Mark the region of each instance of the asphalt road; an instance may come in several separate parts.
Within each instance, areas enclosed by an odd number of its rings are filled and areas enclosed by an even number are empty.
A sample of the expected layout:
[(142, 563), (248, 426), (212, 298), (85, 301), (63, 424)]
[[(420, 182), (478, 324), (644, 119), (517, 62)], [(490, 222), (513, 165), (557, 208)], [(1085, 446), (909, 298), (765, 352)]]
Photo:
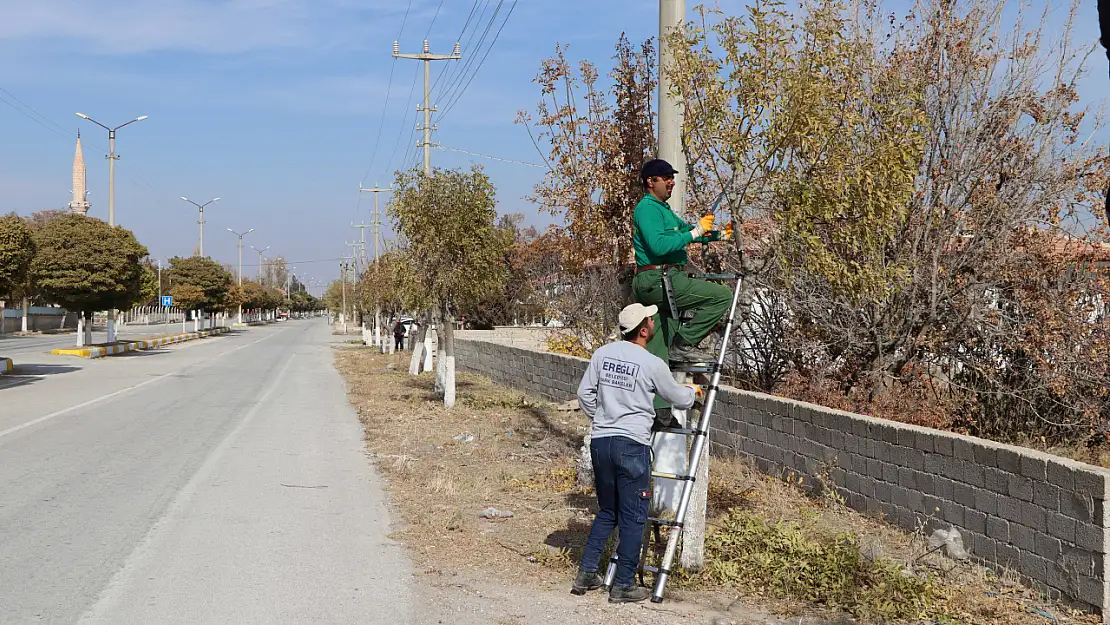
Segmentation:
[[(9, 333), (0, 335), (0, 357), (12, 358), (17, 363), (29, 356), (48, 352), (53, 349), (74, 347), (77, 337), (73, 332), (65, 334), (51, 334), (20, 336)], [(142, 338), (183, 331), (181, 322), (165, 325), (126, 325), (117, 327), (117, 335), (122, 338)], [(93, 342), (103, 342), (106, 338), (104, 327), (97, 326), (94, 330)], [(187, 327), (190, 332), (193, 328), (193, 322), (188, 322)]]
[(322, 319), (283, 323), (146, 352), (91, 361), (35, 357), (40, 364), (20, 366), (0, 392), (0, 623), (410, 623), (414, 617), (410, 565), (400, 545), (388, 540), (389, 521), (380, 482), (363, 453), (361, 426), (345, 397), (343, 383), (331, 364), (331, 333)]

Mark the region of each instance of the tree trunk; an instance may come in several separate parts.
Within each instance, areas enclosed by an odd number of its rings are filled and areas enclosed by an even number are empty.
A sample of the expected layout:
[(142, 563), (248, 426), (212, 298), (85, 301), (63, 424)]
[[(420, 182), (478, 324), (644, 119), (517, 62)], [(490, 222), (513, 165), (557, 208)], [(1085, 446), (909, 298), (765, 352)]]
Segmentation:
[(30, 304), (29, 298), (23, 296), (22, 301), (23, 310), (21, 328), (22, 332), (30, 332), (29, 314), (29, 310)]
[(419, 375), (423, 361), (423, 353), (426, 335), (428, 327), (428, 323), (421, 323), (418, 335), (413, 342), (409, 371), (410, 375)]
[[(426, 333), (423, 339), (424, 344), (422, 369), (424, 372), (428, 372), (432, 371), (433, 362), (432, 333)], [(431, 312), (429, 312), (426, 318), (429, 330), (433, 329)], [(435, 340), (438, 344), (438, 335)]]
[(442, 324), (444, 330), (440, 338), (442, 363), (442, 368), (444, 372), (444, 406), (449, 409), (455, 405), (456, 397), (456, 385), (454, 347), (454, 317), (447, 313)]
[(438, 394), (444, 394), (446, 389), (445, 382), (445, 315), (444, 311), (437, 311), (435, 322), (437, 342), (436, 352), (436, 361), (435, 392)]

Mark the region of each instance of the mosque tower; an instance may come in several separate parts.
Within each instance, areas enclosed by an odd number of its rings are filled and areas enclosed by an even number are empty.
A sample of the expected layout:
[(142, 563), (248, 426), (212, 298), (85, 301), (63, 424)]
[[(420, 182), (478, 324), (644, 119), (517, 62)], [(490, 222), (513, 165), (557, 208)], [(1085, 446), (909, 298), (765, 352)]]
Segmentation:
[(80, 136), (78, 131), (72, 174), (72, 199), (68, 206), (72, 213), (85, 216), (90, 208), (90, 204), (87, 199), (86, 176), (86, 169), (83, 154)]

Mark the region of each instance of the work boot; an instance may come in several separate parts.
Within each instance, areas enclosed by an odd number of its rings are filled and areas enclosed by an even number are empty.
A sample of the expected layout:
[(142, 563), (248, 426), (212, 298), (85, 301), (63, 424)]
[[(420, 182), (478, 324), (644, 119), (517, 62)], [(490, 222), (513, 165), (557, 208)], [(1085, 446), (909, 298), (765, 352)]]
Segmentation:
[(609, 603), (632, 603), (644, 601), (652, 595), (649, 589), (633, 585), (622, 587), (615, 586), (610, 589), (609, 598)]
[(603, 581), (597, 572), (591, 572), (579, 570), (572, 587), (571, 593), (575, 595), (584, 595), (586, 592), (597, 589), (603, 586)]
[(669, 351), (669, 360), (672, 362), (688, 364), (707, 364), (715, 362), (715, 355), (688, 344), (680, 340), (676, 340), (674, 344)]

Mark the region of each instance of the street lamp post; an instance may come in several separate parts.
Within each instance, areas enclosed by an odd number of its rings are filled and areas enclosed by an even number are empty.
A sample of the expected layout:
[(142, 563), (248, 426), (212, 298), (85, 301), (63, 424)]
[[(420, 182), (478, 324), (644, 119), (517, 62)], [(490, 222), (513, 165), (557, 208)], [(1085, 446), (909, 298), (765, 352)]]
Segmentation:
[(240, 302), (238, 308), (238, 318), (237, 325), (242, 325), (242, 304), (241, 300), (242, 294), (241, 290), (242, 284), (242, 247), (243, 237), (252, 232), (254, 229), (250, 229), (242, 233), (239, 233), (229, 228), (228, 231), (234, 234), (238, 237), (238, 254), (239, 260), (238, 281), (238, 285), (240, 289)]
[[(149, 116), (141, 116), (113, 128), (103, 124), (82, 113), (76, 112), (77, 116), (93, 123), (108, 131), (109, 135), (109, 154), (107, 158), (109, 162), (109, 225), (114, 227), (114, 163), (119, 157), (115, 152), (115, 142), (116, 132), (127, 125), (147, 119)], [(115, 323), (115, 309), (108, 310), (107, 331), (107, 343), (114, 343), (116, 338)]]
[(203, 227), (205, 222), (203, 218), (204, 208), (209, 205), (220, 200), (219, 196), (202, 204), (199, 204), (181, 195), (181, 199), (197, 207), (199, 211), (199, 218), (198, 223), (199, 227), (198, 242), (198, 256), (202, 257), (204, 256), (203, 247)]
[(264, 248), (260, 249), (252, 245), (251, 249), (257, 252), (259, 257), (258, 274), (258, 279), (260, 284), (264, 286), (263, 277), (264, 261), (263, 257), (263, 253), (273, 246), (268, 246)]

